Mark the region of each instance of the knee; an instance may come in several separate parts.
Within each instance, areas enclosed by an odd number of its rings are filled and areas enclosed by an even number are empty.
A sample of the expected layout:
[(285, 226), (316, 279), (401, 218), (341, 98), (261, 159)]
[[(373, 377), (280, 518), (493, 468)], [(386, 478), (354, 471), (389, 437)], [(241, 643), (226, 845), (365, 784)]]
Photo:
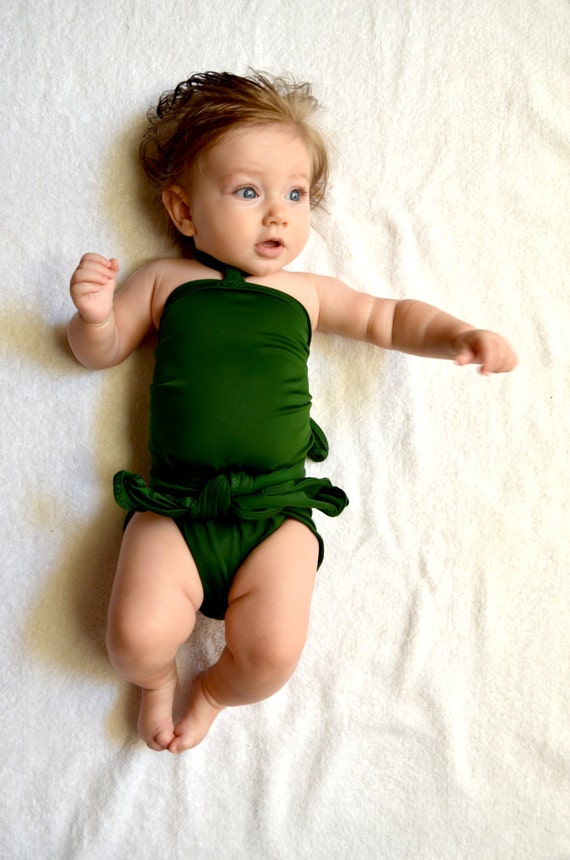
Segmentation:
[(114, 668), (122, 674), (128, 671), (131, 666), (144, 665), (155, 662), (158, 652), (162, 650), (159, 646), (160, 637), (145, 624), (134, 624), (131, 620), (120, 615), (109, 616), (106, 635), (106, 644), (108, 656)]
[(119, 671), (126, 665), (139, 659), (141, 648), (144, 644), (137, 635), (135, 630), (120, 619), (116, 618), (109, 618), (108, 621), (106, 635), (106, 647), (109, 658), (113, 666)]
[(300, 642), (289, 636), (273, 634), (256, 640), (252, 643), (236, 649), (234, 656), (237, 662), (241, 663), (241, 667), (250, 677), (254, 677), (275, 688), (275, 690), (280, 689), (292, 676), (297, 666), (302, 653), (304, 642)]

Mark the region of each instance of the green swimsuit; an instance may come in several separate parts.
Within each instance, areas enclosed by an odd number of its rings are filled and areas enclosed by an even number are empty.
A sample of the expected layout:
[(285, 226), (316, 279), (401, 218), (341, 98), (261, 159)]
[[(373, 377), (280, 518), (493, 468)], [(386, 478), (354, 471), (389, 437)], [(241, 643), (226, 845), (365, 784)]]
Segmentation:
[(246, 556), (289, 517), (304, 522), (319, 539), (321, 564), (324, 546), (310, 515), (313, 508), (336, 517), (348, 503), (346, 494), (326, 479), (305, 478), (304, 459), (324, 460), (328, 452), (326, 437), (311, 417), (307, 365), (312, 328), (305, 307), (286, 293), (245, 281), (245, 274), (197, 251), (196, 258), (224, 273), (223, 280), (207, 279), (186, 283), (173, 290), (166, 303), (160, 326), (153, 383), (151, 387), (150, 442), (152, 465), (148, 487), (140, 476), (122, 470), (114, 478), (116, 502), (129, 511), (150, 511), (173, 518), (182, 532), (199, 571), (204, 591), (203, 614), (220, 619), (225, 616), (232, 579)]

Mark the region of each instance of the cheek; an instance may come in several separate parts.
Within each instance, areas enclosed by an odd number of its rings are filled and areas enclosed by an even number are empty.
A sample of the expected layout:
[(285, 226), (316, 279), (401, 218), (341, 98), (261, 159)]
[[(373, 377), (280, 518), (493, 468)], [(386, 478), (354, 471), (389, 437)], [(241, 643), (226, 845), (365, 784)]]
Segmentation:
[(311, 224), (311, 213), (309, 209), (308, 211), (304, 213), (304, 217), (300, 218), (298, 222), (299, 227), (299, 231), (307, 234), (310, 232)]

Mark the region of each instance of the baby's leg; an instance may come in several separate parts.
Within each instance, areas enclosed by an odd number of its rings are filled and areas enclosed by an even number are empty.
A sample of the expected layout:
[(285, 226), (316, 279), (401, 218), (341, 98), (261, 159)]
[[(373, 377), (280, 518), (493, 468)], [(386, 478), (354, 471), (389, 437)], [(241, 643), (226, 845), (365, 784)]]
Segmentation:
[(220, 710), (225, 707), (255, 703), (269, 697), (283, 686), (294, 672), (306, 640), (312, 595), (314, 587), (318, 557), (318, 540), (307, 527), (297, 521), (290, 519), (254, 550), (237, 573), (229, 595), (229, 607), (225, 617), (226, 646), (218, 662), (198, 678), (193, 690), (190, 707), (175, 729), (175, 738), (169, 745), (170, 752), (181, 752), (197, 744), (203, 739)]
[(152, 750), (165, 750), (174, 738), (172, 709), (177, 680), (175, 657), (179, 647), (192, 633), (197, 611), (203, 599), (202, 587), (195, 564), (178, 528), (172, 520), (149, 513), (135, 514), (125, 531), (117, 568), (109, 610), (107, 640), (110, 659), (119, 674), (142, 689), (142, 696), (138, 727), (140, 735)]

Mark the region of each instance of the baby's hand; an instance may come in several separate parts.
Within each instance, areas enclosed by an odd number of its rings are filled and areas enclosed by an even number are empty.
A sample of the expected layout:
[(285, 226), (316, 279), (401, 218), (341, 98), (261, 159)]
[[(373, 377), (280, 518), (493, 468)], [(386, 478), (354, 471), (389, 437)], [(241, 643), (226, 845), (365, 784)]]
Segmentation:
[(470, 330), (460, 335), (455, 341), (456, 359), (458, 365), (481, 364), (480, 374), (487, 375), (494, 373), (509, 372), (516, 367), (518, 360), (516, 354), (508, 342), (499, 334), (485, 330)]
[(113, 307), (113, 300), (116, 283), (116, 276), (119, 266), (118, 261), (113, 258), (109, 260), (97, 254), (88, 253), (83, 256), (71, 279), (70, 285), (71, 297), (82, 319), (86, 322), (93, 325), (102, 325), (110, 319)]

